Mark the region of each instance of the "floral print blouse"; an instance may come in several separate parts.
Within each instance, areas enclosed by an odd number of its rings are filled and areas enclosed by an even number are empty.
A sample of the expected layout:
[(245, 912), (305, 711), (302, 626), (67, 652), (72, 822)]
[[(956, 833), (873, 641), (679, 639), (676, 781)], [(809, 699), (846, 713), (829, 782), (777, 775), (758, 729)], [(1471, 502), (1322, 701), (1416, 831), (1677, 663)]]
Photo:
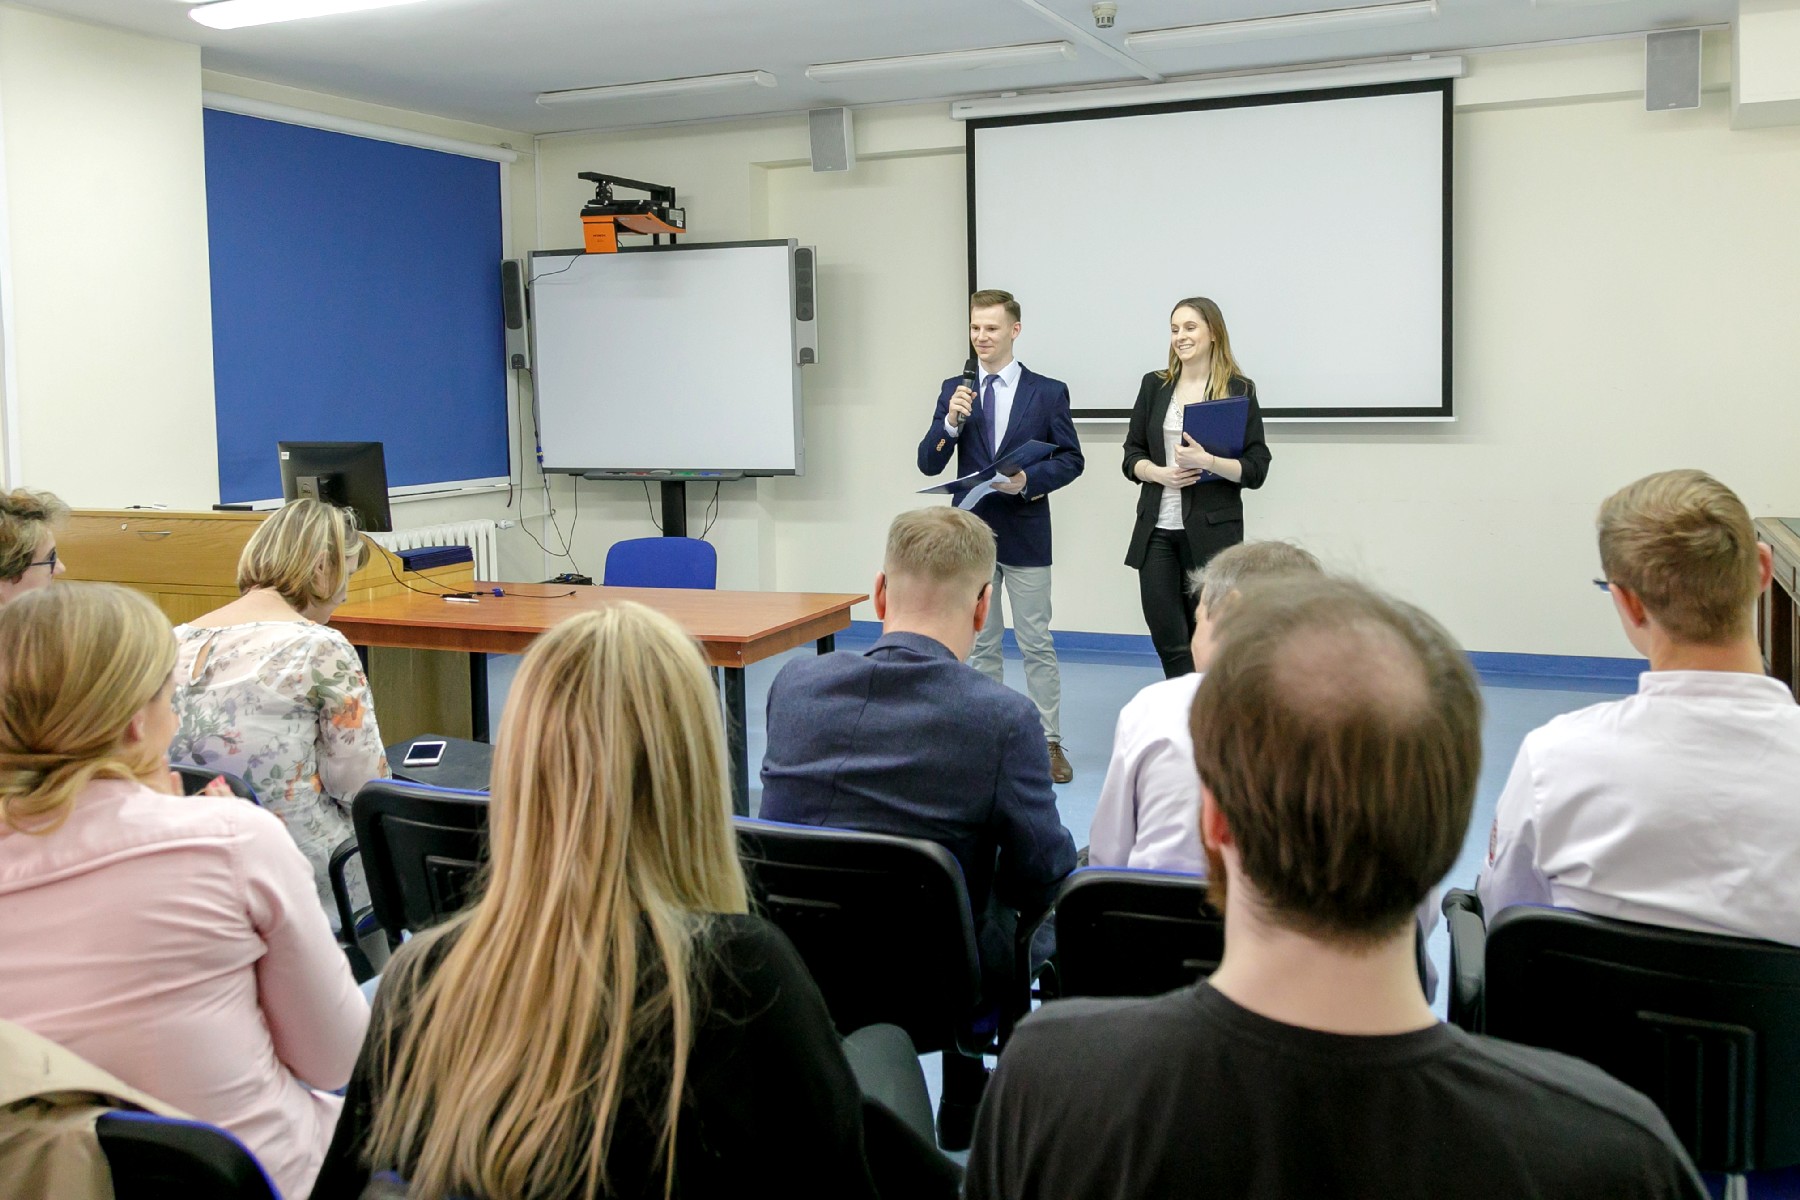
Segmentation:
[(253, 622), (214, 628), (179, 625), (174, 704), (180, 727), (169, 752), (172, 761), (188, 762), (240, 776), (256, 791), (262, 805), (280, 818), (311, 865), (320, 899), (335, 925), (336, 914), (326, 867), (334, 847), (353, 834), (348, 805), (357, 790), (369, 780), (391, 776), (359, 656), (341, 633), (325, 626), (299, 620)]

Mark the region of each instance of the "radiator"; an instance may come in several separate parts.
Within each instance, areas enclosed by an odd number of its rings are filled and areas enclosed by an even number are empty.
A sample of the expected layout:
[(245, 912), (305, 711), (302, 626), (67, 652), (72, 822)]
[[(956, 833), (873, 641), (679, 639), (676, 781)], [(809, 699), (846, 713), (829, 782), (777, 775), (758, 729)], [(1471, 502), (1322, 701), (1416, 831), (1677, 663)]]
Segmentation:
[(489, 581), (497, 580), (497, 523), (490, 518), (470, 521), (430, 525), (388, 533), (368, 533), (368, 537), (377, 544), (390, 551), (449, 545), (466, 545), (472, 549), (474, 579)]

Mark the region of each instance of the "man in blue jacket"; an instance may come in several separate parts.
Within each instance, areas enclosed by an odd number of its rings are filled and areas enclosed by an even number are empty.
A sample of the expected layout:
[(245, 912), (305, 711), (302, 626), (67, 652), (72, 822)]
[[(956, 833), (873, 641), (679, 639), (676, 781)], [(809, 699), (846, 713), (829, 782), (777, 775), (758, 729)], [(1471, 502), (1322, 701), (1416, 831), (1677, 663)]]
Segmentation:
[[(987, 615), (995, 560), (994, 535), (979, 519), (955, 508), (937, 507), (903, 513), (890, 526), (884, 565), (874, 583), (874, 603), (884, 634), (867, 653), (842, 652), (793, 660), (777, 674), (768, 696), (761, 818), (919, 838), (942, 844), (962, 866), (978, 935), (984, 978), (994, 988), (1010, 977), (1016, 914), (1044, 909), (1058, 884), (1075, 866), (1075, 843), (1058, 816), (1044, 740), (1032, 702), (963, 663)], [(940, 1138), (949, 1149), (965, 1141), (986, 1076), (978, 1061), (947, 1053)]]
[(989, 468), (1008, 452), (1036, 439), (1055, 447), (1049, 456), (1009, 476), (996, 476), (991, 490), (971, 510), (994, 530), (998, 545), (989, 617), (976, 640), (970, 664), (994, 680), (1003, 682), (1001, 592), (1004, 588), (1025, 667), (1027, 690), (1037, 709), (1048, 748), (1054, 782), (1067, 783), (1074, 772), (1062, 748), (1059, 724), (1060, 678), (1051, 632), (1051, 530), (1048, 494), (1077, 478), (1085, 465), (1070, 412), (1069, 392), (1065, 384), (1028, 370), (1013, 357), (1013, 345), (1022, 328), (1019, 302), (1006, 291), (982, 290), (971, 295), (970, 336), (980, 368), (973, 388), (961, 376), (943, 381), (931, 425), (918, 450), (919, 469), (928, 476), (940, 474), (955, 452), (958, 477)]

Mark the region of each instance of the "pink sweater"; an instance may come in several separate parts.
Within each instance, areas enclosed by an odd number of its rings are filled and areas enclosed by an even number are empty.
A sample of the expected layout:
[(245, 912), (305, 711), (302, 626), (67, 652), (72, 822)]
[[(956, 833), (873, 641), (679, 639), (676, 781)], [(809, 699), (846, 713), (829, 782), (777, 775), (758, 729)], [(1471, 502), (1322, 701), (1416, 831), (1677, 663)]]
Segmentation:
[(170, 797), (131, 782), (101, 781), (83, 791), (63, 827), (43, 836), (0, 831), (0, 1017), (43, 1035), (143, 1092), (236, 1134), (259, 1158), (287, 1197), (306, 1196), (331, 1138), (341, 1101), (323, 1092), (346, 1084), (366, 1028), (369, 1013), (319, 905), (310, 867), (276, 817), (237, 798)]

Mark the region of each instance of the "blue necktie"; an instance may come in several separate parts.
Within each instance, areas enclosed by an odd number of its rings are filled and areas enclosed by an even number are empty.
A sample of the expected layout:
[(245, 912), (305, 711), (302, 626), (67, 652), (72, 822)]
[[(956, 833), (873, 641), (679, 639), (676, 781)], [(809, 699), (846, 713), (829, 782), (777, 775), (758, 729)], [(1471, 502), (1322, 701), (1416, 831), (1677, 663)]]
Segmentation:
[(998, 375), (990, 374), (984, 380), (981, 397), (981, 412), (985, 422), (990, 450), (996, 450), (997, 428), (994, 423), (994, 389)]

